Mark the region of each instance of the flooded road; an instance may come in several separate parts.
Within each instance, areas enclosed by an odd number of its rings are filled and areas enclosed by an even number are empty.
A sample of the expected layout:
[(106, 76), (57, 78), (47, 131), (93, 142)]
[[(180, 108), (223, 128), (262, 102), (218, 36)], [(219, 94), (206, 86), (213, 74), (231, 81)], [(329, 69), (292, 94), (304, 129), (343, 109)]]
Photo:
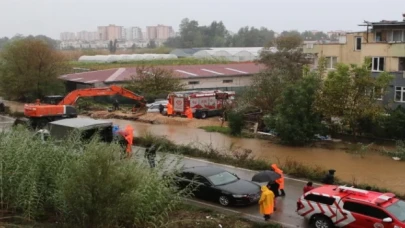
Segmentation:
[[(201, 129), (186, 126), (170, 125), (152, 125), (138, 122), (115, 119), (111, 120), (120, 126), (124, 126), (130, 124), (134, 127), (136, 137), (147, 132), (157, 135), (165, 136), (170, 140), (178, 144), (192, 144), (196, 146), (205, 146), (209, 145), (216, 149), (223, 150), (229, 149), (230, 145), (250, 149), (256, 157), (267, 158), (272, 161), (279, 159), (282, 161), (288, 158), (305, 163), (309, 165), (315, 165), (323, 167), (327, 169), (337, 169), (336, 175), (343, 180), (350, 182), (354, 180), (360, 183), (366, 183), (385, 187), (401, 193), (405, 193), (405, 166), (405, 162), (394, 161), (389, 157), (371, 153), (366, 154), (364, 159), (341, 150), (332, 150), (319, 148), (291, 147), (273, 144), (265, 140), (237, 138), (233, 138), (219, 133), (208, 133)], [(22, 111), (24, 106), (20, 103), (7, 101), (6, 104), (14, 111)], [(10, 119), (0, 119), (0, 128), (11, 126)]]
[(333, 168), (337, 170), (336, 175), (340, 178), (346, 181), (351, 181), (355, 180), (359, 183), (366, 183), (385, 187), (400, 193), (405, 193), (405, 163), (392, 160), (390, 157), (382, 156), (377, 154), (369, 153), (363, 158), (347, 153), (341, 150), (333, 150), (318, 148), (289, 147), (270, 143), (265, 140), (238, 138), (234, 138), (218, 133), (208, 133), (201, 129), (197, 129), (183, 126), (163, 125), (153, 125), (137, 122), (114, 119), (111, 120), (122, 127), (130, 123), (135, 128), (135, 136), (140, 136), (148, 132), (155, 135), (165, 136), (170, 140), (178, 144), (192, 144), (196, 146), (210, 146), (220, 150), (229, 149), (231, 145), (251, 149), (256, 157), (267, 158), (272, 161), (279, 159), (282, 161), (288, 158), (305, 163), (304, 164), (321, 166), (327, 169)]

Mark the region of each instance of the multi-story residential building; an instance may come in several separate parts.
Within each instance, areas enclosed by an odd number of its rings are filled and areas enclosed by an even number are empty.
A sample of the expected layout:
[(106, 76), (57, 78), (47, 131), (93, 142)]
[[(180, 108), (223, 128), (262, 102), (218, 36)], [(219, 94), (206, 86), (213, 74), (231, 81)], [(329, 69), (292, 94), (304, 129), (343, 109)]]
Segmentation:
[(130, 41), (135, 40), (139, 40), (143, 39), (142, 31), (141, 28), (137, 27), (130, 27), (128, 28), (122, 29), (122, 36), (124, 40)]
[(75, 33), (71, 32), (62, 32), (60, 35), (61, 42), (62, 41), (72, 41), (76, 39)]
[(146, 28), (147, 38), (150, 39), (157, 39), (157, 31), (156, 26), (147, 26)]
[(77, 40), (84, 41), (93, 41), (98, 40), (98, 32), (83, 31), (79, 31), (81, 32), (78, 32), (76, 36)]
[(338, 42), (333, 43), (317, 44), (309, 45), (305, 44), (303, 48), (304, 52), (314, 57), (314, 65), (316, 68), (318, 59), (322, 56), (326, 58), (327, 62), (327, 68), (333, 70), (337, 63), (352, 64), (361, 65), (366, 57), (371, 58), (372, 62), (371, 69), (374, 76), (383, 71), (389, 72), (393, 74), (394, 78), (382, 100), (384, 104), (389, 104), (393, 99), (395, 105), (400, 105), (405, 107), (405, 13), (402, 21), (388, 21), (384, 20), (379, 22), (365, 22), (366, 31), (358, 32), (352, 32), (340, 37)]
[(169, 38), (174, 36), (175, 34), (173, 29), (172, 26), (167, 26), (159, 24), (160, 25), (154, 26), (147, 26), (146, 30), (148, 39), (159, 40), (163, 41), (168, 39)]
[(98, 36), (99, 40), (113, 40), (117, 39), (118, 40), (122, 40), (123, 36), (122, 38), (123, 33), (122, 30), (123, 29), (122, 26), (118, 26), (111, 24), (107, 26), (98, 26)]

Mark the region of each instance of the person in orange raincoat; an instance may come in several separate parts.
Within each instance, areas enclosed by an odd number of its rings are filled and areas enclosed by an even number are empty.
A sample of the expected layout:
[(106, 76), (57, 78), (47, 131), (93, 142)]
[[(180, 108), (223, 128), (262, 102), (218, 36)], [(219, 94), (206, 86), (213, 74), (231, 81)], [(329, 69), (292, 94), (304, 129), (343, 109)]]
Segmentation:
[(171, 103), (169, 102), (167, 105), (167, 114), (168, 116), (172, 116), (173, 112), (173, 107)]
[(186, 115), (188, 119), (192, 119), (193, 118), (193, 114), (191, 109), (188, 105), (186, 108), (185, 115)]
[(127, 144), (126, 151), (128, 159), (130, 157), (132, 153), (133, 137), (133, 132), (134, 130), (132, 126), (131, 125), (127, 125), (126, 129), (125, 130), (125, 137), (124, 135), (126, 142), (127, 140)]
[(273, 170), (275, 172), (281, 175), (281, 176), (282, 177), (275, 181), (279, 184), (279, 189), (281, 192), (281, 196), (285, 196), (286, 195), (284, 189), (284, 176), (283, 172), (276, 164), (272, 164), (271, 167)]
[(273, 192), (269, 190), (267, 186), (262, 186), (261, 189), (261, 196), (259, 202), (260, 208), (260, 212), (264, 217), (265, 221), (269, 220), (271, 218), (271, 214), (274, 212), (275, 206), (275, 197)]

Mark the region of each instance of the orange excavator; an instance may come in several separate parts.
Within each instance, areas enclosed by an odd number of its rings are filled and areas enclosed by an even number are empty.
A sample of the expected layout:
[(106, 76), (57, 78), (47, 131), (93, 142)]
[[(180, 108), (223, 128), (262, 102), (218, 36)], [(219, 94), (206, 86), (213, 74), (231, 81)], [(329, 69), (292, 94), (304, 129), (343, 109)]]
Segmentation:
[(30, 104), (25, 104), (24, 109), (24, 113), (26, 118), (22, 119), (17, 119), (15, 124), (27, 124), (35, 129), (43, 127), (49, 122), (66, 118), (76, 118), (78, 115), (77, 109), (73, 106), (79, 98), (84, 97), (106, 96), (119, 95), (135, 100), (140, 102), (141, 108), (146, 106), (146, 102), (144, 97), (136, 94), (131, 91), (116, 85), (112, 85), (108, 87), (92, 88), (81, 89), (75, 90), (71, 92), (65, 97), (61, 96), (50, 96), (46, 97), (45, 103), (41, 103), (40, 100), (36, 100), (36, 103)]

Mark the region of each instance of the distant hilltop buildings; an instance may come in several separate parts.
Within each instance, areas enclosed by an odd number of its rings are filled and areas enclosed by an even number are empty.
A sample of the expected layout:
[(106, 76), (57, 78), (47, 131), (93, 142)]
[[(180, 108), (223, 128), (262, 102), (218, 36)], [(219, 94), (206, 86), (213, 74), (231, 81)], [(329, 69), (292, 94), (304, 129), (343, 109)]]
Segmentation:
[(123, 48), (129, 48), (134, 46), (139, 47), (146, 47), (150, 40), (154, 40), (156, 45), (161, 45), (169, 38), (175, 36), (175, 33), (172, 27), (160, 24), (156, 26), (147, 26), (144, 33), (141, 28), (136, 26), (124, 28), (123, 26), (119, 26), (112, 24), (105, 26), (98, 26), (96, 31), (81, 31), (76, 33), (72, 32), (61, 32), (60, 37), (61, 42), (60, 47), (62, 49), (72, 49), (81, 48), (85, 49), (106, 48), (108, 47), (108, 43), (115, 40), (119, 41), (118, 47)]
[(126, 28), (112, 24), (106, 26), (98, 26), (96, 31), (81, 31), (76, 33), (72, 32), (61, 32), (60, 37), (61, 41), (106, 41), (118, 39), (116, 40), (121, 41), (129, 41), (146, 40), (151, 39), (159, 41), (165, 41), (169, 38), (175, 36), (175, 33), (172, 26), (168, 26), (160, 24), (156, 26), (146, 26), (146, 32), (143, 32), (140, 27), (130, 27)]

